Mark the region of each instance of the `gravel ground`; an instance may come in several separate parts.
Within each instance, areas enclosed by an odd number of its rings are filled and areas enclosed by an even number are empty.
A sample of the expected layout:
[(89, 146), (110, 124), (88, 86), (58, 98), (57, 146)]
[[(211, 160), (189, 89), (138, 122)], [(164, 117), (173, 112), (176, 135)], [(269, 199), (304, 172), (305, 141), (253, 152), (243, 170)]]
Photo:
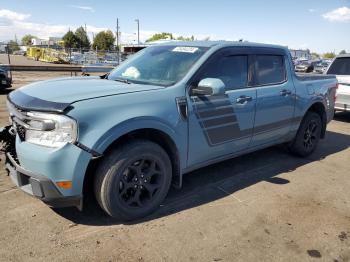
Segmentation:
[[(302, 159), (291, 156), (279, 147), (274, 147), (207, 167), (191, 173), (185, 176), (183, 190), (172, 190), (166, 200), (156, 213), (142, 220), (127, 224), (122, 224), (105, 216), (93, 202), (82, 214), (73, 208), (57, 210), (53, 210), (17, 189), (12, 184), (3, 167), (3, 160), (0, 165), (0, 261), (7, 261), (334, 261), (350, 261), (350, 162), (350, 114), (338, 114), (328, 127), (326, 139), (321, 141), (319, 148), (312, 156)], [(14, 73), (14, 88), (37, 80), (49, 78), (63, 74), (33, 73)], [(7, 122), (5, 103), (7, 92), (3, 91), (0, 96), (0, 124), (4, 126)]]

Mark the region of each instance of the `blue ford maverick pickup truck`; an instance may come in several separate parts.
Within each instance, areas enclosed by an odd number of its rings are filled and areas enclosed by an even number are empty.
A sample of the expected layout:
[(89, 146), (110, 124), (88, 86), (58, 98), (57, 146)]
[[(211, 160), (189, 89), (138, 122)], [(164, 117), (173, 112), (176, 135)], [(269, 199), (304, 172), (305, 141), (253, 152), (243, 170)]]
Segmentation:
[(335, 77), (330, 75), (296, 75), (288, 49), (280, 46), (239, 42), (171, 42), (144, 49), (103, 77), (80, 77), (56, 79), (34, 83), (18, 89), (9, 94), (7, 104), (12, 125), (3, 128), (0, 134), (6, 156), (6, 168), (14, 183), (23, 190), (53, 207), (72, 206), (82, 207), (83, 196), (93, 192), (102, 209), (111, 216), (124, 220), (140, 218), (155, 210), (165, 198), (171, 184), (181, 188), (183, 175), (195, 169), (243, 154), (278, 144), (286, 144), (291, 152), (300, 156), (307, 156), (314, 151), (320, 139), (324, 137), (327, 124), (333, 117), (337, 82)]

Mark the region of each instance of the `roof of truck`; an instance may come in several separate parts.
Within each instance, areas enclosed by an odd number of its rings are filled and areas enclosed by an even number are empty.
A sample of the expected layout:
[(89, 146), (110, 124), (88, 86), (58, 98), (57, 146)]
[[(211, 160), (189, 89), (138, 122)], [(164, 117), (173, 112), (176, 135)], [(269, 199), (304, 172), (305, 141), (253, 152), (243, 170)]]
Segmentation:
[(335, 58), (337, 58), (350, 57), (350, 53), (348, 53), (346, 54), (339, 55)]
[(241, 46), (260, 47), (266, 47), (283, 49), (287, 49), (287, 47), (278, 45), (267, 44), (250, 42), (244, 41), (226, 41), (222, 40), (220, 41), (171, 41), (162, 43), (159, 45), (171, 45), (186, 46), (190, 46), (211, 47), (220, 45), (221, 46)]

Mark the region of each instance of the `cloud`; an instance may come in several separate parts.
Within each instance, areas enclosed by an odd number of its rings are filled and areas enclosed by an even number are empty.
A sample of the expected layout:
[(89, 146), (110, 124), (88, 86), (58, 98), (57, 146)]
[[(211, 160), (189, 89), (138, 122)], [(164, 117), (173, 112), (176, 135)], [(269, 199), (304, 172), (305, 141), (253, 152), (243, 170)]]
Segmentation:
[(95, 9), (93, 7), (89, 6), (72, 5), (69, 6), (71, 7), (83, 10), (93, 12), (91, 13), (95, 12)]
[(311, 13), (317, 12), (316, 11), (318, 10), (311, 8), (307, 10)]
[(0, 9), (0, 18), (8, 19), (11, 20), (22, 21), (30, 17), (32, 15), (28, 14), (24, 14), (15, 12), (10, 10), (4, 9)]
[(324, 19), (325, 19), (332, 22), (350, 22), (350, 8), (346, 7), (342, 7), (337, 9), (336, 9), (322, 15)]
[[(30, 34), (35, 35), (40, 38), (47, 38), (50, 36), (63, 36), (69, 29), (74, 30), (82, 25), (62, 24), (53, 24), (39, 23), (28, 21), (28, 19), (32, 15), (18, 13), (13, 11), (4, 9), (0, 9), (0, 39), (4, 40), (8, 40), (13, 38), (15, 33), (19, 38), (26, 34)], [(87, 30), (90, 37), (92, 40), (92, 36), (98, 32), (103, 31), (109, 29), (102, 27), (96, 27), (92, 25), (87, 25)]]

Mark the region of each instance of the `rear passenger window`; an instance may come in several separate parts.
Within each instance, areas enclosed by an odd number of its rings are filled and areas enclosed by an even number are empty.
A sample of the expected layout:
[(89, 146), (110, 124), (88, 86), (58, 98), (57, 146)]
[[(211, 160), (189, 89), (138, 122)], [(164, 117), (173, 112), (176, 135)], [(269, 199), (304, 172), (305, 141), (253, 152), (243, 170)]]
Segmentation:
[(286, 78), (284, 62), (283, 56), (273, 55), (257, 55), (256, 57), (257, 85), (262, 85), (275, 84), (283, 82)]
[(247, 86), (248, 74), (248, 57), (245, 55), (235, 55), (227, 56), (217, 55), (216, 57), (204, 65), (199, 74), (197, 78), (196, 85), (201, 80), (207, 78), (218, 78), (222, 80), (226, 86), (226, 90), (238, 89), (243, 88)]

